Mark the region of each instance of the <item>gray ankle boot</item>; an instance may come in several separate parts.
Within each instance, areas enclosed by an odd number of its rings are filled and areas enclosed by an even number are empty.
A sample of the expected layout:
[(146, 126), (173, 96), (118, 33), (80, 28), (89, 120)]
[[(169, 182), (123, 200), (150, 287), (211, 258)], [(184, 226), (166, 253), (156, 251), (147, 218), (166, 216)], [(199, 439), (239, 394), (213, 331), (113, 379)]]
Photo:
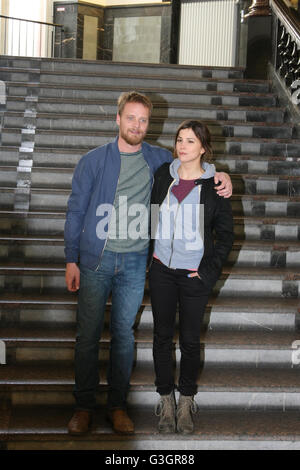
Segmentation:
[(188, 434), (194, 432), (194, 425), (192, 415), (197, 412), (197, 406), (194, 401), (193, 396), (185, 396), (180, 394), (177, 410), (176, 416), (177, 420), (177, 430), (179, 433)]
[(158, 425), (158, 429), (160, 433), (174, 433), (176, 430), (176, 426), (175, 415), (176, 409), (175, 396), (173, 391), (168, 395), (161, 395), (160, 400), (156, 406), (155, 412), (156, 416), (159, 416), (160, 418)]

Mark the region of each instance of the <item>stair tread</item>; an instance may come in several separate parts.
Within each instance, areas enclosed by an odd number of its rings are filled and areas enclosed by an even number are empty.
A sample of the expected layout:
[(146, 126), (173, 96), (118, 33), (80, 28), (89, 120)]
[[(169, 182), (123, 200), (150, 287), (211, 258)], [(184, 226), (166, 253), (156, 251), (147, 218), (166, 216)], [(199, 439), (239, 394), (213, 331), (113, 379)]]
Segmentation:
[[(300, 144), (300, 138), (277, 138), (263, 137), (241, 136), (220, 136), (216, 135), (214, 138), (214, 142), (223, 142), (225, 141), (255, 143), (269, 143)], [(116, 138), (116, 131), (87, 130), (81, 129), (79, 134), (79, 130), (61, 129), (51, 129), (35, 128), (35, 135), (41, 134), (48, 135), (62, 135), (103, 136), (109, 138)], [(160, 138), (174, 139), (174, 135), (167, 132), (162, 134), (160, 133), (148, 132), (146, 141), (153, 140), (156, 142)], [(23, 129), (16, 127), (2, 127), (2, 133), (22, 133)], [(37, 150), (43, 146), (37, 146)]]
[[(264, 174), (251, 171), (246, 173), (237, 172), (231, 174), (231, 180), (246, 179), (250, 179), (265, 180), (263, 179), (272, 180), (299, 180), (300, 176), (293, 174), (276, 174), (266, 173)], [(46, 173), (48, 172), (73, 174), (76, 162), (74, 162), (74, 167), (66, 166), (40, 166), (36, 165), (31, 167), (31, 173), (38, 172)], [(0, 171), (16, 171), (19, 167), (16, 165), (2, 163), (0, 166)], [(228, 154), (226, 157), (229, 158)]]
[[(248, 249), (265, 249), (278, 250), (278, 251), (282, 250), (293, 251), (296, 249), (300, 249), (300, 241), (288, 240), (252, 240), (238, 239), (236, 238), (233, 243), (233, 249), (247, 248)], [(33, 243), (45, 243), (59, 245), (64, 244), (64, 239), (63, 235), (59, 237), (56, 235), (23, 235), (17, 234), (1, 235), (0, 233), (0, 241), (3, 243), (7, 242), (10, 243), (15, 243), (15, 242), (27, 244)]]
[[(294, 124), (289, 122), (263, 121), (245, 121), (241, 120), (208, 119), (206, 118), (201, 120), (201, 121), (209, 126), (214, 126), (221, 127), (219, 126), (263, 127), (286, 128), (293, 128)], [(36, 118), (53, 119), (68, 119), (80, 121), (81, 120), (92, 120), (101, 121), (108, 120), (115, 121), (115, 114), (105, 114), (81, 113), (79, 114), (75, 112), (73, 113), (43, 112), (39, 111), (35, 114)], [(168, 121), (171, 122), (181, 123), (183, 118), (171, 116), (166, 117), (152, 116), (151, 119), (151, 123)], [(24, 118), (24, 112), (20, 111), (12, 111), (10, 110), (5, 112), (5, 117), (20, 117)], [(6, 128), (5, 124), (2, 128)]]
[[(255, 277), (266, 276), (274, 277), (280, 279), (290, 279), (296, 276), (300, 276), (300, 270), (298, 267), (282, 268), (273, 267), (231, 266), (223, 266), (223, 275), (240, 276), (246, 275)], [(54, 272), (65, 272), (65, 263), (53, 263), (49, 264), (48, 260), (46, 263), (25, 261), (14, 261), (8, 260), (4, 262), (0, 262), (0, 271), (32, 271), (48, 273), (50, 275)]]
[[(230, 177), (231, 177), (233, 183), (238, 180), (249, 180), (253, 179), (257, 180), (282, 181), (280, 180), (299, 181), (300, 179), (300, 175), (288, 174), (274, 174), (266, 173), (266, 174), (250, 172), (244, 173), (231, 173)], [(40, 172), (41, 173), (57, 173), (59, 174), (64, 173), (72, 175), (74, 171), (75, 164), (74, 162), (74, 167), (66, 166), (68, 167), (58, 166), (34, 166), (30, 169), (32, 174)], [(16, 165), (8, 165), (2, 164), (0, 167), (0, 171), (17, 171), (19, 167)], [(51, 183), (49, 183), (49, 189), (56, 189), (51, 187)], [(38, 189), (48, 189), (46, 188), (35, 188)]]
[[(290, 349), (293, 342), (299, 340), (300, 336), (298, 331), (281, 330), (275, 331), (270, 328), (261, 326), (254, 330), (211, 330), (203, 331), (201, 335), (201, 344), (205, 344), (205, 348), (229, 348), (238, 349), (242, 348), (279, 349)], [(57, 324), (57, 326), (47, 324), (43, 327), (17, 323), (15, 326), (5, 327), (1, 328), (0, 338), (9, 345), (16, 344), (16, 346), (23, 345), (41, 347), (51, 347), (54, 343), (63, 347), (74, 346), (76, 338), (76, 327)], [(152, 324), (144, 325), (141, 317), (141, 322), (135, 330), (135, 338), (140, 346), (145, 346), (152, 348), (153, 335)], [(105, 328), (101, 337), (101, 343), (107, 343), (110, 338), (109, 330)], [(178, 342), (178, 335), (176, 332), (175, 338)]]
[(13, 439), (34, 440), (57, 440), (77, 442), (98, 440), (104, 438), (110, 441), (121, 441), (131, 443), (130, 449), (136, 448), (134, 442), (138, 440), (159, 440), (162, 449), (172, 439), (175, 450), (180, 448), (180, 443), (195, 441), (216, 440), (223, 439), (227, 441), (231, 439), (238, 441), (253, 440), (253, 441), (266, 440), (274, 441), (295, 440), (300, 439), (299, 423), (300, 413), (296, 411), (277, 412), (273, 411), (229, 411), (219, 410), (209, 411), (201, 410), (194, 416), (195, 426), (195, 433), (191, 436), (185, 436), (181, 434), (163, 435), (158, 433), (157, 428), (158, 419), (155, 415), (153, 407), (147, 406), (129, 407), (129, 413), (135, 424), (135, 436), (120, 436), (112, 432), (111, 428), (105, 418), (105, 409), (98, 408), (94, 415), (91, 431), (83, 437), (75, 437), (68, 435), (67, 424), (73, 413), (73, 408), (69, 406), (36, 406), (16, 406), (2, 414), (6, 416), (6, 425), (1, 428), (1, 434), (5, 436), (8, 441)]
[[(205, 365), (198, 380), (198, 392), (212, 391), (217, 392), (223, 391), (256, 392), (274, 392), (278, 393), (287, 392), (300, 392), (300, 379), (299, 368), (276, 367), (237, 367), (233, 366), (221, 367)], [(74, 365), (72, 361), (34, 361), (14, 364), (0, 368), (0, 389), (13, 387), (36, 390), (46, 387), (52, 388), (61, 387), (70, 388), (74, 383)], [(154, 381), (154, 370), (152, 361), (140, 361), (134, 366), (131, 378), (131, 384), (132, 390), (143, 391), (146, 387), (150, 391), (155, 390)], [(106, 361), (100, 361), (100, 386), (107, 386), (106, 373), (107, 365)]]
[[(266, 161), (282, 161), (291, 162), (293, 161), (298, 162), (298, 156), (291, 156), (287, 161), (287, 157), (279, 155), (269, 155), (247, 154), (242, 154), (214, 153), (214, 160), (223, 159), (221, 158), (241, 160)], [(74, 148), (46, 147), (41, 147), (37, 145), (35, 147), (34, 155), (41, 154), (49, 153), (52, 155), (57, 153), (60, 154), (67, 154), (83, 156), (86, 153), (92, 149), (88, 148), (84, 149), (85, 148)], [(19, 153), (20, 147), (11, 145), (1, 145), (1, 149), (8, 151), (15, 152)]]
[[(165, 89), (155, 86), (138, 85), (140, 86), (135, 87), (140, 93), (150, 93), (157, 92), (158, 94), (165, 93), (172, 94), (197, 95), (220, 96), (230, 96), (243, 97), (248, 96), (252, 98), (257, 97), (268, 97), (274, 98), (276, 97), (275, 93), (271, 91), (267, 92), (237, 91), (204, 90), (195, 88), (188, 88), (190, 89), (183, 88), (169, 87)], [(14, 86), (25, 86), (28, 88), (33, 87), (41, 89), (46, 88), (57, 88), (57, 85), (51, 82), (42, 81), (37, 84), (36, 82), (20, 82), (7, 80), (6, 83), (7, 87)], [(123, 91), (128, 91), (128, 85), (122, 85), (114, 86), (110, 84), (104, 85), (93, 85), (93, 90), (96, 91), (118, 92), (119, 94)], [(73, 83), (69, 84), (65, 83), (60, 83), (58, 88), (63, 89), (90, 90), (91, 85)], [(231, 83), (236, 79), (230, 79)], [(216, 78), (213, 78), (213, 82), (215, 82)], [(184, 82), (184, 79), (180, 80)], [(199, 81), (197, 79), (193, 81)]]
[[(288, 195), (261, 193), (250, 194), (240, 193), (233, 193), (231, 197), (231, 201), (254, 200), (266, 201), (277, 202), (288, 202), (286, 201), (296, 202), (300, 201), (300, 195)], [(31, 187), (31, 194), (49, 194), (67, 196), (71, 193), (71, 188), (63, 188), (41, 187)], [(9, 186), (0, 186), (0, 192), (15, 193), (15, 187)]]
[[(235, 225), (239, 223), (242, 224), (246, 223), (249, 224), (251, 223), (256, 224), (263, 224), (267, 225), (272, 224), (296, 225), (300, 224), (300, 218), (294, 217), (286, 217), (278, 215), (270, 216), (253, 216), (233, 215)], [(65, 211), (58, 211), (60, 210), (53, 211), (41, 210), (43, 211), (35, 210), (37, 211), (32, 210), (27, 212), (21, 211), (14, 211), (0, 209), (0, 218), (4, 218), (8, 217), (13, 219), (28, 218), (39, 218), (37, 217), (46, 218), (54, 218), (65, 219)]]
[[(225, 311), (250, 312), (254, 311), (258, 312), (283, 313), (293, 313), (298, 312), (299, 306), (299, 298), (283, 298), (279, 297), (261, 298), (256, 296), (244, 297), (215, 297), (211, 296), (208, 302), (208, 308), (211, 308), (215, 311)], [(34, 305), (41, 306), (77, 306), (77, 295), (72, 293), (67, 292), (64, 294), (60, 293), (55, 295), (32, 293), (34, 294), (27, 293), (23, 294), (6, 292), (0, 294), (0, 305), (22, 305), (30, 307)], [(148, 297), (145, 298), (149, 301)]]
[[(40, 210), (35, 210), (25, 211), (19, 210), (13, 211), (0, 209), (0, 217), (22, 218), (39, 217), (54, 217), (65, 218), (65, 211), (61, 211), (57, 210), (56, 211)], [(272, 224), (273, 223), (290, 223), (294, 224), (296, 223), (300, 223), (300, 218), (294, 217), (287, 217), (275, 215), (273, 216), (250, 216), (234, 215), (234, 222), (241, 222), (245, 221), (248, 222)]]
[[(260, 112), (266, 111), (279, 112), (284, 112), (286, 107), (278, 105), (275, 108), (270, 106), (251, 106), (228, 104), (225, 105), (219, 104), (214, 105), (202, 103), (201, 104), (193, 103), (186, 104), (178, 102), (165, 103), (161, 101), (155, 101), (155, 97), (151, 100), (155, 109), (162, 108), (168, 108), (166, 109), (175, 108), (200, 109), (227, 110), (231, 109), (245, 111), (254, 111), (256, 110)], [(90, 104), (99, 105), (109, 105), (116, 106), (115, 100), (111, 99), (95, 99), (81, 98), (83, 99), (75, 98), (64, 98), (46, 97), (40, 96), (38, 102), (39, 103), (55, 103), (80, 104), (86, 105)], [(7, 95), (7, 101), (25, 101), (25, 97), (16, 95)]]

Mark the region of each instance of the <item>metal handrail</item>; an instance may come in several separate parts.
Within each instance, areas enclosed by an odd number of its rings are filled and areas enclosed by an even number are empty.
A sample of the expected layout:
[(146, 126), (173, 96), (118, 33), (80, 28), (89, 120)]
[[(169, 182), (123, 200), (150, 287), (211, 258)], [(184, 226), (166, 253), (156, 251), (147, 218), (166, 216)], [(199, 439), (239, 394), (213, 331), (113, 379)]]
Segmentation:
[[(20, 55), (21, 45), (20, 28), (17, 40), (12, 33), (9, 39), (7, 29), (7, 23), (10, 22), (13, 24), (17, 20), (21, 26), (21, 22), (26, 23), (26, 31), (25, 46), (26, 51), (25, 55), (28, 55), (28, 43), (27, 43), (29, 31), (28, 33), (27, 24), (32, 26), (31, 32), (36, 25), (40, 25), (40, 29), (38, 39), (41, 44), (43, 37), (46, 44), (45, 48), (47, 57), (50, 49), (51, 58), (55, 56), (62, 57), (62, 45), (63, 41), (64, 29), (63, 25), (59, 24), (38, 21), (25, 19), (21, 18), (12, 17), (4, 15), (0, 15), (0, 21), (3, 20), (4, 22), (4, 32), (3, 53), (7, 54), (8, 49), (7, 45), (7, 41), (11, 40), (12, 48), (14, 48), (14, 44), (17, 44), (18, 54), (12, 54), (15, 55)], [(38, 53), (41, 57), (42, 53), (41, 46)], [(42, 33), (43, 27), (47, 28), (44, 32), (44, 34)], [(35, 41), (33, 44), (33, 50), (35, 47)], [(49, 32), (51, 37), (49, 39)], [(34, 35), (34, 42), (36, 38)]]
[(293, 112), (300, 110), (300, 34), (299, 13), (295, 10), (289, 7), (281, 0), (270, 0), (270, 5), (274, 15), (274, 30), (273, 53), (272, 64), (274, 68), (275, 76), (281, 85), (283, 90), (287, 93), (288, 98), (293, 105)]
[(3, 15), (0, 14), (0, 18), (12, 19), (13, 20), (23, 21), (31, 23), (35, 23), (52, 26), (57, 27), (59, 27), (63, 28), (63, 25), (59, 24), (43, 22), (38, 21), (34, 20), (30, 20), (19, 18), (11, 17)]
[(300, 26), (299, 15), (295, 9), (290, 8), (281, 0), (270, 0), (270, 6), (276, 15), (284, 25), (288, 31), (291, 35), (294, 41), (300, 46)]

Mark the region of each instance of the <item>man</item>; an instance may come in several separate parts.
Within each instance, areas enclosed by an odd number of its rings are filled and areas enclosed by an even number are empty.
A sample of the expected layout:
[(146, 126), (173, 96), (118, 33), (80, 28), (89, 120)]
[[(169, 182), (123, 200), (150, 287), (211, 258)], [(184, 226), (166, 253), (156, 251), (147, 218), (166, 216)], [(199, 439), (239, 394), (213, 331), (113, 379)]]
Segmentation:
[[(129, 434), (134, 433), (134, 426), (126, 411), (126, 402), (134, 356), (134, 342), (133, 327), (137, 313), (143, 298), (149, 239), (147, 223), (140, 223), (140, 236), (136, 236), (138, 231), (130, 207), (146, 208), (143, 217), (147, 221), (150, 205), (150, 196), (154, 173), (163, 163), (172, 161), (173, 157), (168, 150), (147, 144), (143, 141), (147, 131), (153, 103), (145, 96), (135, 91), (121, 94), (118, 101), (118, 109), (116, 121), (119, 127), (119, 134), (115, 141), (91, 151), (82, 157), (75, 170), (72, 183), (72, 192), (69, 199), (65, 228), (66, 282), (69, 291), (73, 292), (78, 291), (77, 333), (75, 351), (75, 382), (74, 395), (76, 402), (76, 409), (68, 427), (70, 434), (77, 435), (85, 433), (89, 430), (95, 405), (95, 393), (99, 383), (98, 361), (99, 343), (103, 327), (105, 307), (109, 294), (112, 293), (112, 304), (110, 316), (110, 358), (107, 378), (109, 387), (107, 416), (115, 432)], [(216, 173), (215, 183), (222, 182), (217, 191), (221, 196), (230, 197), (232, 190), (231, 182), (228, 174)]]

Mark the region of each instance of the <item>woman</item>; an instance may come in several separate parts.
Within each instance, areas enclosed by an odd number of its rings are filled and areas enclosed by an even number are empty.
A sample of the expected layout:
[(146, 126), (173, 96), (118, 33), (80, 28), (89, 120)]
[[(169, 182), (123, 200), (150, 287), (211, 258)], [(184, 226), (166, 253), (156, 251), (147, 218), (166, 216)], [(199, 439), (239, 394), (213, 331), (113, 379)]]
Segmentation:
[[(151, 231), (155, 236), (152, 259), (149, 275), (149, 282), (154, 324), (154, 335), (153, 352), (157, 391), (161, 395), (156, 411), (160, 418), (158, 427), (160, 432), (173, 432), (192, 433), (194, 427), (191, 413), (197, 411), (193, 397), (197, 392), (197, 378), (200, 367), (200, 331), (205, 310), (209, 295), (219, 276), (233, 244), (233, 224), (230, 200), (217, 195), (214, 186), (215, 167), (204, 161), (211, 155), (210, 134), (206, 126), (198, 121), (183, 121), (178, 129), (175, 138), (175, 158), (173, 162), (162, 165), (155, 174), (155, 180), (152, 192), (152, 209), (159, 206), (157, 222)], [(175, 326), (177, 303), (179, 304), (179, 340), (181, 356), (178, 389), (180, 393), (177, 410), (174, 391), (175, 387), (173, 365), (173, 339)]]

